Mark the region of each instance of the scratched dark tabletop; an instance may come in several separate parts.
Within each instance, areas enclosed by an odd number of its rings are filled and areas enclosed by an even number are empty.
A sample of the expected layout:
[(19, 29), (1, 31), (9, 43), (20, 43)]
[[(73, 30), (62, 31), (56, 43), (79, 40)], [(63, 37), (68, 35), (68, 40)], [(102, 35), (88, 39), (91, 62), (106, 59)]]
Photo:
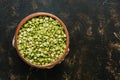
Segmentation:
[[(120, 80), (120, 0), (0, 0), (0, 80)], [(33, 68), (29, 66), (21, 60), (17, 54), (16, 50), (12, 47), (12, 40), (16, 29), (19, 22), (25, 17), (30, 14), (36, 12), (48, 12), (53, 14), (59, 17), (66, 25), (68, 29), (70, 37), (70, 51), (63, 62), (62, 63), (55, 66), (54, 68), (50, 69), (41, 69)]]

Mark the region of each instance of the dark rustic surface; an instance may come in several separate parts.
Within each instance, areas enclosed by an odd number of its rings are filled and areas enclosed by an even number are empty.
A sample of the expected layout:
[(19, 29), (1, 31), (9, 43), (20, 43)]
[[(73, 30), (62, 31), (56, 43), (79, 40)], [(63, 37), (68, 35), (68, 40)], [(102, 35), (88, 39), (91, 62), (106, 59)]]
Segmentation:
[[(0, 80), (120, 80), (120, 0), (0, 0)], [(62, 63), (58, 65), (51, 69), (43, 69), (45, 70), (40, 69), (32, 68), (23, 62), (18, 56), (15, 49), (13, 48), (11, 43), (18, 23), (26, 16), (34, 12), (43, 12), (41, 11), (53, 13), (54, 14), (63, 20), (63, 21), (67, 26), (69, 32), (70, 38), (70, 52)]]

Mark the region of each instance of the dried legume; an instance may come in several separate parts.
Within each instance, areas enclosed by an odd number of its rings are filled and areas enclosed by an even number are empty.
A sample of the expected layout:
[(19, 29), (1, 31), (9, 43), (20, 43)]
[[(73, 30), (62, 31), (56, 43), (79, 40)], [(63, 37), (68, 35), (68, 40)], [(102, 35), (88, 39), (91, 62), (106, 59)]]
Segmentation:
[(27, 21), (21, 28), (18, 33), (17, 43), (18, 47), (18, 49), (23, 57), (28, 61), (34, 64), (39, 65), (46, 65), (52, 63), (61, 57), (64, 52), (64, 51), (66, 47), (66, 36), (64, 32), (64, 30), (61, 24), (56, 20), (50, 17), (44, 16), (38, 16), (40, 17), (35, 17)]

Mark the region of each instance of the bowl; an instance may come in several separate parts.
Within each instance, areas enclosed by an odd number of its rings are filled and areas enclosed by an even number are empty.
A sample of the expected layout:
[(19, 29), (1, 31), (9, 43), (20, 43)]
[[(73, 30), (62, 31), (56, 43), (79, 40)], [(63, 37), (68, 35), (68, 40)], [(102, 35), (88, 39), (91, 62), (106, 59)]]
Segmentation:
[[(54, 15), (50, 13), (42, 12), (39, 12), (31, 14), (26, 17), (18, 24), (14, 37), (14, 43), (13, 44), (16, 49), (17, 52), (20, 57), (24, 62), (33, 67), (44, 69), (47, 68), (51, 68), (55, 66), (57, 64), (61, 63), (61, 60), (62, 62), (67, 54), (68, 54), (69, 50), (69, 36), (68, 31), (66, 27), (66, 26), (61, 19)], [(50, 63), (43, 65), (35, 64), (30, 61), (27, 60), (23, 55), (18, 47), (18, 40), (17, 42), (18, 38), (19, 32), (23, 26), (25, 24), (30, 20), (34, 18), (36, 18), (37, 17), (49, 17), (57, 21), (58, 22), (59, 22), (63, 29), (63, 33), (64, 32), (66, 36), (65, 39), (66, 37), (65, 45), (66, 45), (65, 49), (60, 57), (56, 60)], [(48, 26), (49, 28), (49, 25)]]

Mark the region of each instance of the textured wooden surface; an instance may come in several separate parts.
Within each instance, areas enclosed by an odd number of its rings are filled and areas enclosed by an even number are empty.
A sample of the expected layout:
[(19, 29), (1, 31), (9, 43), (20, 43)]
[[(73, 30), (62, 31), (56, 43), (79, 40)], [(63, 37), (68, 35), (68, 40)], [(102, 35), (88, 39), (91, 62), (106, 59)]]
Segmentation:
[[(0, 0), (0, 80), (120, 80), (120, 1), (118, 0)], [(62, 63), (58, 65), (51, 69), (43, 69), (45, 70), (40, 69), (32, 68), (23, 62), (18, 56), (15, 49), (12, 46), (12, 40), (16, 29), (19, 22), (26, 16), (34, 12), (49, 12), (56, 15), (57, 16), (66, 24), (69, 32), (70, 38), (70, 52)]]

